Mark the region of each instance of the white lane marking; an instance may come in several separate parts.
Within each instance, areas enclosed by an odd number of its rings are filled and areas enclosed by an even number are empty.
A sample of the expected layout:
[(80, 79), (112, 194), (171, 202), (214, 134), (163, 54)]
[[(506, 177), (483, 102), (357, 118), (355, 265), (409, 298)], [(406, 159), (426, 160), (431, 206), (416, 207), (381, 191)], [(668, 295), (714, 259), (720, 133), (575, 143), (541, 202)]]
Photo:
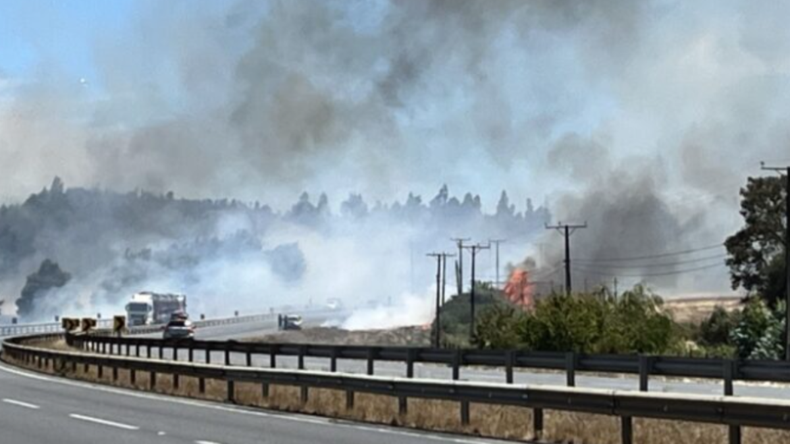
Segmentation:
[(39, 409), (40, 407), (36, 405), (24, 402), (6, 398), (5, 397), (2, 401), (5, 403), (31, 409)]
[(139, 430), (139, 427), (111, 421), (101, 419), (77, 414), (70, 414), (69, 417), (75, 419), (99, 424), (118, 428), (126, 430)]
[(195, 444), (220, 444), (212, 441), (208, 441), (199, 440), (195, 441)]
[(436, 441), (466, 444), (497, 443), (502, 441), (478, 438), (454, 437), (435, 434), (404, 431), (402, 430), (356, 424), (349, 420), (325, 419), (319, 419), (297, 414), (277, 413), (269, 413), (236, 407), (232, 407), (201, 401), (191, 400), (144, 393), (131, 390), (116, 388), (63, 378), (49, 377), (22, 370), (18, 370), (0, 362), (0, 371), (32, 379), (40, 380), (85, 389), (89, 389), (143, 399), (152, 400), (209, 409), (231, 413), (267, 418), (271, 419), (315, 424), (331, 427), (339, 427), (395, 435), (414, 437)]

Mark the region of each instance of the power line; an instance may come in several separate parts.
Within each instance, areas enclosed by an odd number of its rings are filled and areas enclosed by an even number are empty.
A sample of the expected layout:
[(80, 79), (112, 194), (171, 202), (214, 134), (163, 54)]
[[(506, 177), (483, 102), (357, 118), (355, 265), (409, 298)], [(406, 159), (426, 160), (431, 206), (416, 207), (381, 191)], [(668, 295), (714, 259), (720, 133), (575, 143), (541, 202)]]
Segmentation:
[(650, 255), (627, 257), (594, 258), (574, 258), (574, 261), (594, 261), (598, 262), (609, 261), (613, 262), (620, 261), (627, 261), (649, 259), (668, 257), (700, 252), (722, 247), (725, 245), (721, 243), (719, 244), (697, 248), (673, 252)]
[(571, 281), (571, 268), (570, 245), (570, 236), (578, 229), (583, 228), (587, 228), (587, 223), (574, 225), (572, 224), (563, 224), (560, 222), (556, 225), (551, 225), (545, 224), (545, 229), (555, 229), (564, 235), (565, 253), (565, 276), (566, 292), (569, 296), (572, 292)]
[(708, 256), (697, 258), (673, 262), (639, 264), (629, 265), (607, 264), (599, 264), (594, 261), (585, 261), (575, 260), (576, 264), (586, 267), (614, 269), (631, 269), (654, 268), (670, 267), (687, 264), (709, 261), (715, 259), (724, 259), (728, 254), (718, 254), (716, 255)]
[(496, 275), (495, 288), (500, 289), (500, 244), (507, 241), (505, 239), (489, 239), (489, 244), (495, 244), (496, 261), (495, 259)]
[(548, 270), (539, 270), (535, 272), (535, 274), (530, 276), (530, 279), (542, 280), (546, 278), (554, 275), (562, 270), (562, 263), (558, 262), (554, 267)]
[(605, 273), (594, 270), (574, 268), (575, 270), (585, 274), (609, 277), (649, 277), (666, 276), (684, 274), (725, 266), (723, 263), (718, 263), (689, 269), (670, 271), (672, 272), (651, 273), (635, 274)]
[(456, 267), (455, 271), (457, 287), (457, 294), (460, 296), (463, 290), (463, 254), (464, 242), (470, 241), (470, 238), (463, 238), (458, 237), (454, 238), (449, 239), (455, 242), (458, 249), (458, 260), (456, 263)]
[(475, 326), (475, 271), (476, 257), (480, 250), (490, 249), (490, 244), (485, 246), (479, 244), (459, 247), (462, 249), (466, 249), (470, 250), (471, 262), (470, 295), (470, 318), (471, 318), (469, 339), (471, 344), (471, 342), (474, 336)]

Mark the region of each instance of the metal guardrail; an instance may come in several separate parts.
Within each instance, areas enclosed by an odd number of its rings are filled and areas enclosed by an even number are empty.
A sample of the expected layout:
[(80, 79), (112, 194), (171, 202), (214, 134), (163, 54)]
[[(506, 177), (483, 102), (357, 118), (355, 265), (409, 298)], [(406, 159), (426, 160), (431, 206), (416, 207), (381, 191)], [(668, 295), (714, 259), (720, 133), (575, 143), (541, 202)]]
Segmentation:
[[(300, 387), (301, 402), (307, 402), (311, 387), (346, 391), (346, 408), (354, 408), (354, 393), (366, 393), (398, 397), (400, 413), (407, 413), (409, 397), (459, 402), (462, 424), (469, 424), (470, 418), (469, 403), (478, 403), (519, 406), (533, 409), (533, 429), (538, 437), (543, 429), (544, 409), (590, 413), (619, 417), (621, 424), (621, 443), (628, 444), (633, 442), (633, 417), (725, 424), (729, 426), (729, 444), (741, 443), (741, 428), (745, 426), (785, 429), (790, 429), (790, 405), (789, 401), (698, 395), (674, 395), (663, 393), (643, 393), (627, 391), (453, 381), (426, 380), (310, 371), (244, 367), (177, 362), (43, 349), (31, 346), (37, 341), (47, 340), (64, 335), (44, 335), (33, 337), (11, 339), (3, 344), (3, 353), (32, 367), (62, 369), (70, 365), (75, 372), (78, 365), (97, 366), (99, 375), (107, 368), (111, 369), (113, 380), (118, 380), (118, 369), (129, 370), (131, 381), (135, 381), (137, 372), (147, 372), (151, 389), (156, 387), (158, 374), (171, 375), (174, 387), (178, 387), (180, 375), (199, 379), (199, 391), (204, 392), (206, 378), (226, 381), (226, 399), (232, 403), (235, 399), (235, 382), (261, 383), (263, 396), (268, 396), (270, 384)], [(81, 337), (68, 337), (67, 341), (71, 342)]]
[[(18, 335), (26, 335), (40, 333), (53, 333), (62, 331), (61, 323), (39, 323), (37, 324), (20, 324), (4, 325), (0, 326), (0, 337)], [(254, 315), (249, 315), (194, 321), (194, 324), (199, 327), (208, 327), (213, 326), (249, 322), (254, 322), (268, 319), (276, 317), (276, 315), (270, 314), (256, 314)], [(147, 326), (132, 327), (128, 330), (134, 334), (140, 334), (151, 333), (161, 331), (161, 325)], [(97, 322), (97, 328), (102, 329), (107, 329), (112, 327), (113, 319), (99, 319)]]
[(661, 376), (717, 379), (723, 381), (723, 395), (733, 395), (733, 381), (790, 382), (790, 363), (782, 361), (770, 361), (631, 355), (597, 355), (516, 350), (435, 349), (432, 348), (347, 346), (277, 343), (253, 343), (230, 341), (192, 340), (168, 340), (128, 337), (93, 337), (77, 339), (77, 345), (91, 351), (121, 354), (121, 348), (126, 346), (126, 354), (131, 356), (131, 347), (139, 358), (142, 347), (151, 358), (151, 349), (159, 349), (159, 357), (163, 358), (163, 349), (175, 349), (174, 359), (178, 357), (177, 349), (188, 350), (188, 361), (192, 363), (195, 351), (205, 353), (206, 361), (210, 363), (211, 352), (225, 352), (224, 365), (231, 366), (231, 353), (246, 354), (246, 365), (251, 366), (254, 355), (269, 355), (270, 367), (276, 367), (277, 355), (298, 357), (299, 369), (304, 368), (304, 357), (329, 358), (331, 371), (336, 371), (338, 359), (363, 360), (367, 362), (367, 374), (373, 375), (376, 361), (402, 362), (407, 366), (407, 374), (412, 374), (414, 363), (431, 363), (452, 366), (453, 379), (459, 379), (460, 369), (467, 366), (503, 367), (505, 382), (512, 383), (515, 369), (548, 369), (566, 372), (566, 386), (575, 387), (575, 374), (580, 371), (639, 375), (639, 391), (648, 391), (650, 376)]
[[(0, 337), (16, 335), (26, 335), (39, 333), (58, 332), (62, 330), (61, 322), (52, 322), (50, 323), (20, 324), (0, 325)], [(108, 328), (112, 326), (112, 319), (99, 319), (97, 322), (97, 327), (102, 328)]]

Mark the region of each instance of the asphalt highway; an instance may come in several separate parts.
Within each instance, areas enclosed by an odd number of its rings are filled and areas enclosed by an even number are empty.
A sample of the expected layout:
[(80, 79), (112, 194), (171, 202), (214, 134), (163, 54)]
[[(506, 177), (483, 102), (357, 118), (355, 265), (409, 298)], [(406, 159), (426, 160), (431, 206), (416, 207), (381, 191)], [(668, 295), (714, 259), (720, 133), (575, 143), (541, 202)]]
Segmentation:
[(473, 443), (492, 443), (496, 441), (420, 432), (374, 425), (362, 424), (291, 414), (283, 414), (223, 404), (156, 395), (45, 376), (0, 364), (0, 443), (7, 444), (105, 444), (109, 442), (116, 444), (248, 444), (256, 443), (289, 444), (341, 443), (356, 444)]
[[(276, 332), (276, 319), (251, 323), (232, 324), (198, 329), (196, 337), (200, 339), (225, 340), (260, 336), (270, 333)], [(671, 379), (651, 378), (648, 390), (653, 391), (685, 394), (721, 395), (723, 391), (722, 382), (692, 379)], [(577, 387), (628, 390), (638, 390), (639, 384), (638, 377), (631, 375), (598, 375), (576, 374), (576, 383)], [(790, 386), (785, 384), (753, 383), (735, 382), (735, 396), (741, 396), (790, 399)], [(558, 385), (565, 385), (566, 377), (564, 373), (538, 372), (527, 370), (517, 371), (514, 375), (514, 382), (523, 384)], [(504, 370), (500, 368), (466, 368), (461, 369), (461, 380), (492, 382), (505, 382)], [(450, 367), (432, 364), (415, 364), (415, 378), (450, 379), (453, 375)], [(405, 376), (407, 370), (404, 363), (377, 361), (375, 365), (375, 374), (385, 376)], [(366, 362), (359, 360), (338, 360), (338, 371), (350, 373), (366, 373)], [(320, 313), (304, 316), (305, 326), (319, 325), (343, 314)], [(305, 364), (306, 369), (329, 371), (329, 359), (306, 357)], [(297, 368), (297, 357), (277, 356), (277, 365), (281, 368)], [(269, 367), (269, 355), (253, 355), (252, 364), (258, 367)], [(231, 361), (232, 365), (246, 365), (246, 355), (231, 353)], [(211, 352), (211, 363), (222, 363), (224, 359), (224, 352)], [(195, 362), (204, 362), (205, 358), (203, 353), (194, 353)], [(166, 348), (163, 355), (167, 359), (172, 359), (172, 351)], [(186, 351), (182, 350), (178, 359), (186, 359)], [(159, 333), (150, 337), (161, 337)]]
[[(277, 331), (277, 319), (273, 318), (260, 321), (202, 327), (196, 329), (195, 338), (203, 340), (228, 340), (266, 335)], [(310, 327), (319, 326), (326, 322), (339, 322), (348, 313), (341, 311), (321, 311), (317, 312), (307, 313), (302, 314), (304, 327)], [(161, 338), (163, 333), (152, 333), (154, 334), (140, 335), (139, 337)]]

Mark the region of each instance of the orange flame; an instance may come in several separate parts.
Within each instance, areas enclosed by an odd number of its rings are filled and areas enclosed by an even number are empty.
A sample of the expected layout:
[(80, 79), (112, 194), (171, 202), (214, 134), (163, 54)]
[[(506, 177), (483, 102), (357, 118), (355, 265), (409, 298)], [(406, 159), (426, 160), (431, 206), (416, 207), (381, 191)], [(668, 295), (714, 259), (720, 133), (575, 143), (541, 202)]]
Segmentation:
[(519, 268), (515, 268), (511, 273), (509, 278), (504, 288), (504, 292), (510, 302), (523, 308), (527, 309), (533, 307), (533, 290), (534, 284), (529, 281), (529, 272)]

